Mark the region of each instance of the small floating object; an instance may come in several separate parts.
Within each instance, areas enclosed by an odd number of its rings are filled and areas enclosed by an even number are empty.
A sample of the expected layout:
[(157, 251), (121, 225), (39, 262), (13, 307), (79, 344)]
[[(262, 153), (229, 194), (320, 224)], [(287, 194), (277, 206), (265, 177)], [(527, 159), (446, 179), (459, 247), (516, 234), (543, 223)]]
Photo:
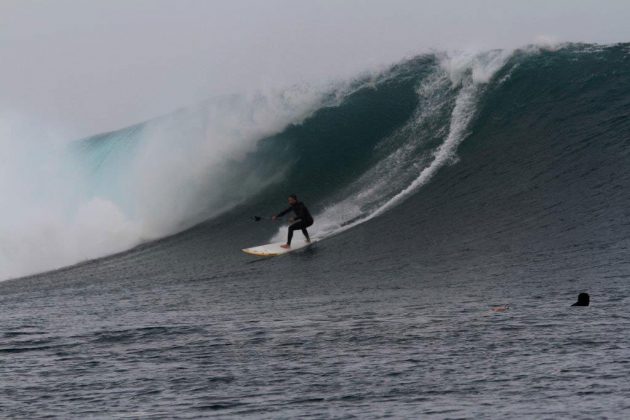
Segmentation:
[(506, 312), (509, 308), (509, 304), (504, 304), (506, 305), (502, 305), (494, 307), (491, 308), (491, 311), (496, 312)]

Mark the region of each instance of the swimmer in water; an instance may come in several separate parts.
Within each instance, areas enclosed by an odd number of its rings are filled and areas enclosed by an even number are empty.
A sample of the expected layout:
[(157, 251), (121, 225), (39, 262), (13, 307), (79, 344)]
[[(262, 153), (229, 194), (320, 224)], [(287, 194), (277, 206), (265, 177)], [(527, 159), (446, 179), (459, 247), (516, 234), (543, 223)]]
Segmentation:
[(590, 302), (590, 297), (588, 293), (581, 293), (578, 295), (578, 299), (577, 302), (570, 306), (589, 306)]

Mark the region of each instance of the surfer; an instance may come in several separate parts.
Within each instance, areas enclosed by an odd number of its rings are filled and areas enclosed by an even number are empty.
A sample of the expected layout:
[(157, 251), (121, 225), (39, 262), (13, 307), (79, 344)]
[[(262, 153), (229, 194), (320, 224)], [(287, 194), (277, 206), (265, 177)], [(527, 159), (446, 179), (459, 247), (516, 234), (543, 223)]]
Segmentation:
[(272, 216), (272, 220), (276, 220), (278, 218), (283, 216), (292, 210), (296, 217), (288, 220), (292, 223), (288, 229), (288, 236), (287, 243), (280, 246), (286, 249), (290, 248), (291, 243), (294, 231), (300, 229), (304, 235), (307, 243), (310, 243), (310, 238), (306, 228), (312, 225), (314, 221), (309, 211), (304, 203), (300, 202), (295, 194), (291, 194), (288, 199), (289, 207), (283, 211), (276, 215)]

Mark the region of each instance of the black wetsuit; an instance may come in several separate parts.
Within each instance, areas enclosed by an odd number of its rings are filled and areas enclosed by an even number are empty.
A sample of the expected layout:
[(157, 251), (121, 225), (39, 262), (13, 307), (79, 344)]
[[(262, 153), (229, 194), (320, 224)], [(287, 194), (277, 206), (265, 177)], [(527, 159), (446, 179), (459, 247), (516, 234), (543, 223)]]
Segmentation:
[(277, 217), (281, 217), (288, 213), (288, 212), (292, 211), (296, 214), (295, 222), (289, 226), (288, 237), (287, 244), (290, 245), (292, 240), (294, 230), (301, 230), (304, 235), (310, 242), (310, 238), (306, 228), (312, 225), (314, 221), (309, 211), (306, 207), (302, 202), (297, 202), (296, 204), (292, 205), (277, 215)]

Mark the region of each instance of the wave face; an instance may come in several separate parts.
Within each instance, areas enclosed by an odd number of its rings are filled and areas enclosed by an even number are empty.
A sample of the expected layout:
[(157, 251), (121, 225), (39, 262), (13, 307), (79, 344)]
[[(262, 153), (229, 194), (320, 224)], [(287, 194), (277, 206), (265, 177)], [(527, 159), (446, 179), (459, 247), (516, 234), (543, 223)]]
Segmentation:
[[(321, 237), (336, 235), (381, 215), (404, 220), (405, 229), (396, 237), (383, 237), (385, 249), (420, 235), (436, 245), (459, 241), (488, 249), (545, 243), (551, 247), (597, 242), (603, 247), (628, 241), (630, 166), (630, 46), (569, 45), (556, 49), (529, 49), (468, 54), (430, 54), (404, 61), (381, 73), (338, 86), (312, 90), (300, 89), (262, 96), (225, 98), (124, 130), (92, 137), (55, 150), (55, 165), (45, 169), (56, 176), (32, 185), (33, 174), (9, 173), (11, 180), (28, 179), (30, 189), (6, 188), (15, 193), (14, 208), (3, 211), (0, 277), (8, 278), (62, 266), (128, 249), (142, 242), (167, 236), (229, 211), (229, 237), (247, 241), (251, 228), (241, 222), (254, 212), (272, 213), (291, 191), (303, 197), (315, 214), (314, 234)], [(267, 239), (280, 239), (285, 231), (262, 229)], [(203, 231), (221, 241), (229, 241), (225, 233)], [(19, 167), (33, 168), (33, 161)]]

